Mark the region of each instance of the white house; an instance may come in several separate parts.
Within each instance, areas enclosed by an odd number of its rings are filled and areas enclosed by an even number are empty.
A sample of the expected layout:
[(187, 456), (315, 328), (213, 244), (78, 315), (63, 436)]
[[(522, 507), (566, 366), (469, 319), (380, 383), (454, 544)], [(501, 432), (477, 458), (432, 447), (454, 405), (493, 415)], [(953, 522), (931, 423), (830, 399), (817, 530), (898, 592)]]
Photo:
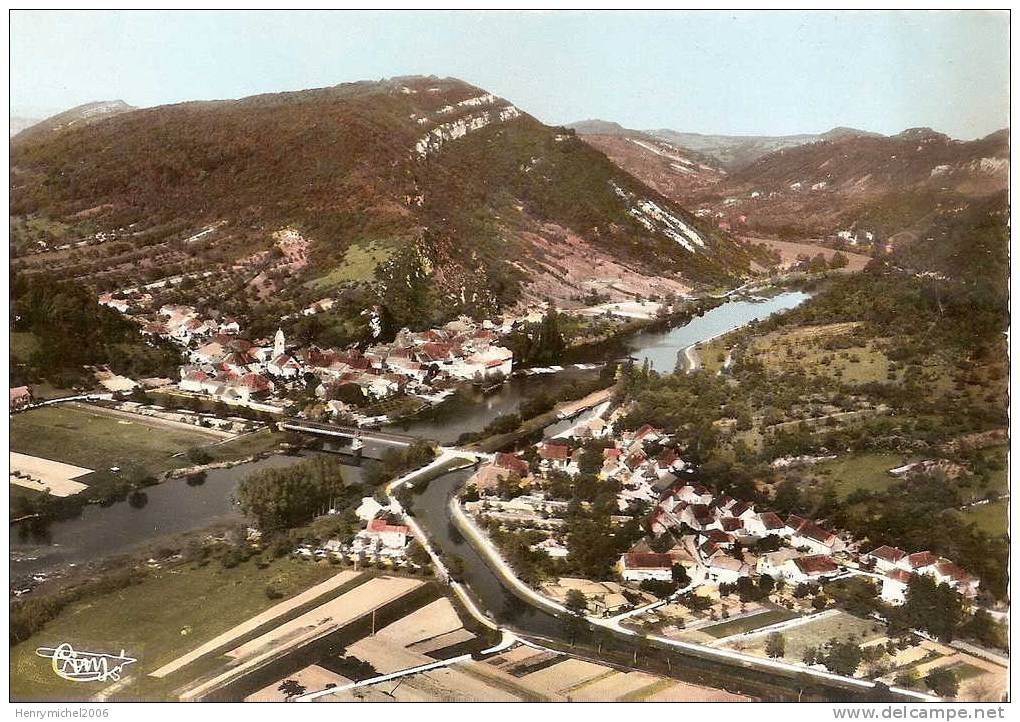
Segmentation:
[(785, 571), (785, 565), (789, 562), (802, 556), (801, 553), (793, 549), (788, 548), (762, 554), (758, 559), (757, 572), (761, 575), (769, 575), (775, 579), (786, 578)]
[(693, 529), (699, 531), (707, 531), (711, 529), (721, 529), (721, 524), (719, 518), (718, 510), (705, 504), (692, 504), (683, 509), (680, 515), (680, 520), (685, 523)]
[(267, 363), (266, 368), (271, 374), (284, 378), (294, 378), (301, 374), (301, 366), (294, 358), (286, 354), (280, 354)]
[(791, 529), (790, 543), (797, 547), (806, 547), (814, 553), (824, 555), (844, 550), (846, 544), (833, 533), (821, 527), (810, 520), (792, 514), (787, 520), (787, 526)]
[(749, 535), (762, 538), (767, 536), (774, 535), (782, 538), (788, 536), (792, 532), (777, 514), (770, 511), (766, 511), (753, 516), (744, 520), (744, 531)]
[(550, 558), (565, 558), (568, 554), (568, 548), (552, 536), (548, 538), (531, 546), (531, 549), (537, 551), (544, 551)]
[(707, 580), (717, 583), (736, 583), (739, 578), (752, 575), (752, 568), (747, 563), (723, 554), (718, 554), (710, 559), (707, 565)]
[(366, 528), (361, 534), (378, 538), (383, 546), (392, 549), (403, 549), (407, 544), (407, 539), (410, 533), (409, 527), (405, 525), (398, 525), (392, 524), (384, 519), (372, 519)]
[(862, 561), (874, 563), (875, 569), (881, 572), (887, 572), (893, 569), (900, 568), (900, 563), (908, 554), (899, 548), (883, 545), (862, 556)]
[(647, 580), (664, 581), (672, 581), (672, 569), (673, 561), (670, 555), (651, 552), (628, 552), (620, 557), (619, 567), (621, 575), (627, 581), (639, 582)]
[(902, 569), (894, 568), (887, 571), (882, 580), (882, 585), (880, 594), (882, 599), (888, 603), (896, 605), (900, 605), (905, 602), (908, 585), (911, 578), (912, 574)]
[(713, 499), (713, 495), (709, 490), (697, 483), (686, 484), (678, 489), (675, 495), (676, 498), (689, 504), (710, 504)]
[(829, 557), (822, 554), (807, 556), (803, 556), (788, 560), (781, 566), (781, 572), (783, 577), (795, 583), (820, 580), (830, 577), (840, 572), (840, 567)]

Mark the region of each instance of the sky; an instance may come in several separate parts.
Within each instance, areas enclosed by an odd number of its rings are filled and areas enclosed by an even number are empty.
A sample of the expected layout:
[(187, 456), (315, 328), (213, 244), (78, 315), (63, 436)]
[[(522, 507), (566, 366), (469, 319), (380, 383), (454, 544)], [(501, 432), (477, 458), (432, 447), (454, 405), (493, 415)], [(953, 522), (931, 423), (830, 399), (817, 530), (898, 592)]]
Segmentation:
[(577, 12), (473, 11), (451, 12), (129, 12), (13, 11), (11, 15), (11, 115), (38, 117), (91, 101), (119, 99), (141, 107), (192, 100), (220, 99), (411, 74), (456, 76), (505, 98), (546, 123), (561, 124), (588, 118), (611, 120), (631, 128), (734, 134), (793, 134), (847, 126), (889, 134), (924, 125), (965, 140), (1008, 126), (1009, 32), (1007, 12), (914, 11), (830, 12)]

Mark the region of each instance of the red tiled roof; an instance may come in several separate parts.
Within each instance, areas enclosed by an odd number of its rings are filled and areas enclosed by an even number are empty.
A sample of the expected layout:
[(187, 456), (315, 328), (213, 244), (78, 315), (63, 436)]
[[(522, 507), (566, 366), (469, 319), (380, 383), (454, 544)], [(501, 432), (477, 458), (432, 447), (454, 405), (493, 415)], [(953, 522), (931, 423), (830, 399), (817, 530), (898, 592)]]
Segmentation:
[(973, 579), (968, 572), (951, 561), (942, 559), (936, 565), (936, 569), (940, 575), (949, 577), (958, 582), (963, 583), (970, 583)]
[(744, 527), (744, 522), (740, 519), (729, 517), (722, 520), (723, 531), (735, 531)]
[(871, 551), (868, 555), (888, 562), (893, 563), (900, 561), (907, 554), (899, 548), (883, 545)]
[(690, 508), (695, 519), (700, 523), (708, 523), (714, 520), (714, 516), (709, 506), (702, 504), (695, 504), (690, 506)]
[(733, 505), (727, 512), (734, 517), (738, 517), (747, 511), (752, 509), (752, 505), (750, 503), (741, 501)]
[(631, 569), (657, 569), (672, 568), (673, 560), (668, 554), (661, 554), (649, 552), (629, 552), (624, 555), (624, 567)]
[(929, 551), (922, 551), (907, 556), (907, 564), (913, 569), (929, 566), (937, 563), (939, 560), (934, 554)]
[(388, 532), (396, 532), (405, 534), (409, 534), (409, 527), (405, 525), (395, 525), (391, 524), (385, 519), (377, 518), (370, 521), (368, 525), (368, 530), (381, 533)]
[(907, 584), (913, 576), (913, 574), (901, 569), (893, 569), (888, 571), (885, 576), (896, 581)]
[(570, 458), (570, 449), (568, 446), (553, 444), (543, 444), (538, 451), (539, 455), (542, 459), (555, 460), (566, 460)]
[(766, 529), (772, 530), (773, 529), (782, 529), (785, 525), (781, 518), (775, 512), (767, 511), (759, 514), (759, 519)]
[(517, 472), (522, 475), (527, 474), (529, 469), (527, 462), (513, 454), (500, 452), (495, 455), (495, 464), (502, 468)]
[(241, 380), (243, 384), (252, 389), (259, 390), (269, 390), (272, 385), (270, 381), (264, 377), (256, 373), (248, 373), (243, 376)]
[(660, 431), (656, 429), (649, 424), (643, 424), (635, 433), (634, 439), (642, 439), (650, 433)]
[(735, 540), (733, 536), (721, 530), (715, 529), (707, 532), (706, 536), (708, 540), (721, 544), (726, 544), (731, 543)]
[(802, 526), (809, 521), (805, 518), (797, 515), (789, 515), (786, 521), (786, 525), (795, 531), (800, 529), (801, 525)]
[(427, 342), (421, 346), (420, 353), (423, 359), (435, 361), (448, 359), (451, 355), (451, 348), (449, 344), (434, 342)]
[(812, 575), (832, 573), (838, 571), (839, 567), (830, 557), (823, 555), (815, 555), (796, 558), (794, 562), (802, 573)]

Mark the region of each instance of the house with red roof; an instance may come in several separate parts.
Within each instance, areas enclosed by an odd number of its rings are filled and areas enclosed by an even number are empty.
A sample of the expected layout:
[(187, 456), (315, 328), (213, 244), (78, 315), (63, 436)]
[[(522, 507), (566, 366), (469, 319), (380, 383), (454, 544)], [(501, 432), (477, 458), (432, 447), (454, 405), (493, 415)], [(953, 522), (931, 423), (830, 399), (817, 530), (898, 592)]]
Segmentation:
[(933, 567), (938, 563), (939, 559), (936, 555), (926, 550), (907, 555), (900, 560), (897, 565), (901, 569), (918, 573), (925, 573), (928, 567)]
[(797, 557), (789, 560), (782, 565), (781, 570), (783, 576), (790, 581), (796, 583), (822, 580), (840, 573), (841, 569), (829, 556), (822, 554)]
[(735, 583), (742, 577), (750, 577), (754, 569), (750, 564), (722, 553), (714, 555), (706, 564), (707, 579), (718, 584), (726, 583), (731, 584)]
[(873, 563), (876, 570), (882, 572), (886, 572), (900, 567), (900, 562), (908, 555), (904, 551), (896, 547), (883, 545), (862, 556), (861, 561), (868, 563)]
[(719, 514), (717, 509), (706, 504), (690, 504), (680, 513), (680, 520), (696, 531), (707, 531), (711, 529), (721, 529), (721, 524), (719, 520)]
[(549, 469), (565, 471), (571, 462), (571, 450), (569, 446), (561, 444), (546, 442), (538, 446), (538, 454), (543, 466)]
[(28, 386), (10, 387), (10, 411), (17, 411), (31, 404), (32, 402), (32, 393)]
[(522, 477), (527, 476), (529, 472), (529, 468), (528, 464), (525, 460), (514, 454), (510, 453), (498, 452), (495, 457), (494, 461), (496, 466), (516, 473)]
[(651, 552), (638, 552), (630, 551), (621, 556), (618, 567), (622, 578), (628, 581), (639, 582), (648, 580), (672, 582), (672, 574), (673, 558), (668, 554), (662, 554)]
[(790, 536), (790, 543), (797, 547), (806, 547), (816, 554), (830, 554), (845, 549), (846, 544), (832, 532), (818, 525), (812, 521), (792, 514), (787, 520), (787, 526), (792, 532)]
[(744, 529), (747, 534), (761, 538), (771, 535), (782, 537), (788, 536), (791, 532), (779, 515), (770, 511), (764, 511), (744, 521)]
[(886, 571), (882, 579), (882, 585), (880, 593), (881, 598), (888, 603), (896, 605), (900, 605), (905, 602), (907, 590), (910, 581), (914, 576), (911, 572), (898, 568), (893, 568)]

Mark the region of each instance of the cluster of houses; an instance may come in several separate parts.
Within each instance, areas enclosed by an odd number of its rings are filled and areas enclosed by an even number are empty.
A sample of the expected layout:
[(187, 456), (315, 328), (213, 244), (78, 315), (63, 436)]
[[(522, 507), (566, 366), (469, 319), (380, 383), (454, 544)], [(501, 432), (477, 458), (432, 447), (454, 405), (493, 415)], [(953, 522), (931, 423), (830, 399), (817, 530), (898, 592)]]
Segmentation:
[[(816, 582), (857, 574), (877, 579), (881, 584), (881, 597), (891, 604), (903, 604), (911, 577), (916, 574), (929, 574), (939, 583), (945, 583), (966, 597), (975, 597), (979, 582), (957, 565), (928, 551), (909, 554), (893, 547), (883, 546), (859, 557), (851, 545), (837, 534), (802, 516), (790, 515), (784, 519), (772, 511), (755, 509), (753, 504), (723, 496), (717, 498), (706, 488), (695, 482), (681, 482), (663, 494), (649, 519), (649, 530), (656, 535), (669, 532), (678, 540), (676, 547), (665, 554), (655, 554), (641, 545), (621, 557), (620, 568), (622, 578), (634, 581), (671, 578), (672, 566), (677, 563), (684, 565), (691, 576), (700, 572), (707, 581), (733, 584), (741, 577), (766, 575), (792, 583)], [(743, 548), (771, 536), (783, 546), (779, 549), (754, 556)]]
[[(283, 396), (288, 390), (305, 388), (311, 375), (316, 379), (315, 392), (330, 413), (358, 418), (357, 403), (351, 404), (351, 395), (340, 392), (340, 387), (351, 385), (361, 390), (357, 397), (369, 403), (401, 394), (415, 395), (426, 403), (435, 403), (450, 394), (458, 381), (500, 381), (512, 374), (513, 351), (498, 344), (501, 330), (489, 321), (478, 323), (464, 316), (439, 328), (416, 333), (403, 329), (391, 343), (372, 345), (365, 349), (325, 349), (312, 345), (296, 349), (288, 345), (281, 330), (273, 340), (251, 341), (241, 336), (238, 322), (229, 318), (205, 318), (191, 305), (169, 304), (160, 307), (154, 317), (132, 316), (143, 323), (141, 333), (170, 340), (185, 349), (189, 363), (180, 368), (179, 390), (204, 394), (229, 403), (257, 405)], [(98, 302), (128, 315), (145, 309), (151, 298), (126, 300), (103, 293)], [(305, 309), (313, 313), (323, 310), (321, 304)]]
[(381, 504), (372, 497), (365, 497), (355, 512), (357, 516), (366, 525), (349, 541), (331, 539), (325, 542), (321, 548), (314, 549), (308, 545), (302, 545), (297, 548), (296, 552), (305, 556), (323, 558), (331, 556), (356, 562), (369, 560), (375, 563), (386, 562), (397, 565), (405, 563), (408, 546), (412, 536), (410, 528), (396, 520), (387, 506)]
[[(644, 524), (657, 543), (644, 538), (621, 556), (616, 566), (624, 582), (673, 581), (678, 564), (695, 583), (734, 584), (744, 577), (754, 579), (765, 575), (791, 584), (818, 583), (850, 575), (863, 575), (881, 582), (881, 597), (892, 604), (903, 604), (908, 583), (914, 574), (928, 574), (970, 598), (977, 593), (978, 582), (953, 562), (923, 551), (912, 555), (891, 547), (881, 547), (861, 556), (853, 543), (812, 520), (792, 513), (785, 517), (749, 502), (718, 495), (698, 482), (679, 454), (671, 437), (648, 424), (632, 432), (613, 433), (613, 416), (607, 421), (597, 417), (574, 426), (566, 438), (547, 439), (537, 445), (537, 458), (531, 464), (516, 454), (497, 453), (492, 462), (480, 467), (468, 483), (480, 497), (463, 505), (470, 514), (497, 520), (513, 527), (542, 531), (548, 536), (531, 547), (555, 558), (569, 555), (564, 536), (568, 501), (548, 497), (542, 481), (556, 471), (571, 475), (580, 474), (583, 457), (593, 447), (603, 446), (598, 478), (619, 480), (618, 503), (622, 522), (651, 507)], [(599, 445), (578, 445), (591, 439), (599, 440)], [(508, 485), (515, 487), (507, 499)]]
[(977, 594), (979, 582), (965, 570), (949, 560), (938, 556), (927, 550), (910, 554), (896, 547), (883, 545), (864, 555), (862, 561), (873, 568), (877, 574), (881, 574), (881, 595), (884, 600), (893, 604), (902, 604), (905, 600), (906, 590), (914, 575), (926, 575), (932, 577), (939, 584), (945, 583), (965, 597), (973, 598)]
[[(543, 488), (551, 475), (558, 473), (573, 475), (581, 471), (582, 457), (586, 452), (583, 443), (594, 440), (601, 449), (601, 467), (595, 472), (600, 479), (616, 479), (621, 483), (617, 499), (619, 514), (614, 516), (615, 521), (622, 523), (638, 515), (659, 497), (662, 488), (667, 488), (689, 472), (665, 433), (646, 425), (635, 431), (614, 434), (612, 423), (597, 415), (572, 427), (568, 436), (548, 439), (538, 445), (534, 468), (518, 454), (497, 453), (492, 462), (481, 466), (465, 485), (478, 491), (479, 500), (464, 503), (465, 511), (475, 516), (485, 516), (513, 526), (546, 532), (547, 538), (532, 545), (532, 549), (545, 552), (552, 558), (562, 558), (569, 554), (564, 539), (568, 501), (551, 497)], [(515, 487), (509, 499), (501, 498), (500, 492), (510, 483)]]
[[(817, 581), (830, 578), (845, 572), (832, 556), (846, 550), (846, 543), (835, 534), (808, 519), (793, 515), (784, 520), (773, 511), (757, 510), (751, 502), (736, 500), (724, 495), (717, 498), (710, 490), (693, 480), (681, 480), (662, 493), (647, 522), (649, 530), (656, 536), (668, 533), (677, 543), (665, 553), (653, 553), (643, 541), (622, 556), (619, 562), (620, 575), (626, 580), (670, 579), (674, 563), (683, 566), (691, 578), (698, 578), (714, 583), (735, 583), (742, 577), (755, 577), (764, 574), (793, 583)], [(754, 556), (744, 548), (771, 536), (784, 548)]]

